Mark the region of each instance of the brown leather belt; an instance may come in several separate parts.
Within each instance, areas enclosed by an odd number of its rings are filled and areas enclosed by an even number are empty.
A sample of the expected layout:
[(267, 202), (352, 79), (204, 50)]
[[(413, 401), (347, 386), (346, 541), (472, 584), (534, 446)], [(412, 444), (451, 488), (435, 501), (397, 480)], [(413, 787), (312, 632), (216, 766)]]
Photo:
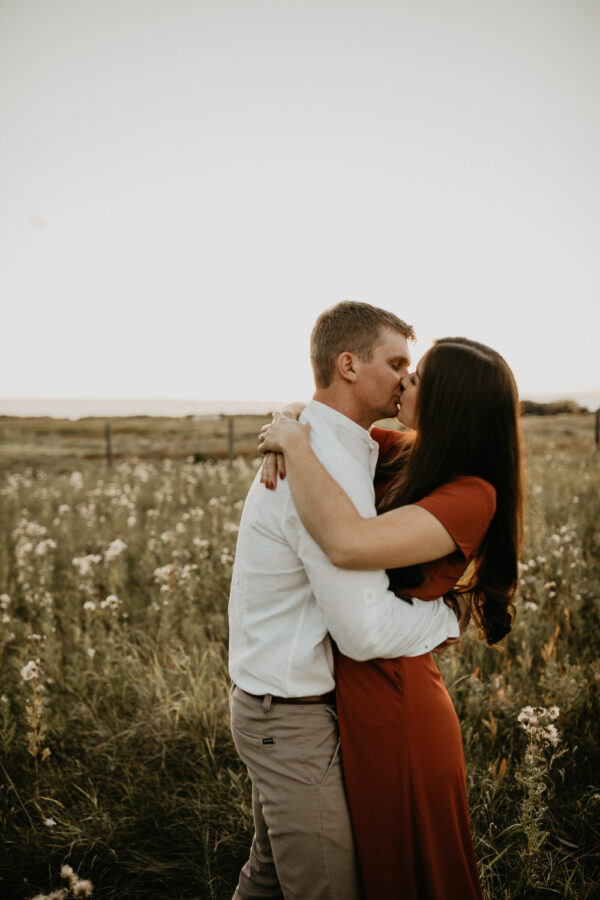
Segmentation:
[[(335, 704), (335, 689), (325, 694), (300, 697), (285, 697), (271, 696), (271, 703), (276, 704), (276, 703), (302, 705), (322, 703)], [(254, 695), (238, 687), (238, 689), (249, 696), (263, 702), (265, 697), (270, 695)]]

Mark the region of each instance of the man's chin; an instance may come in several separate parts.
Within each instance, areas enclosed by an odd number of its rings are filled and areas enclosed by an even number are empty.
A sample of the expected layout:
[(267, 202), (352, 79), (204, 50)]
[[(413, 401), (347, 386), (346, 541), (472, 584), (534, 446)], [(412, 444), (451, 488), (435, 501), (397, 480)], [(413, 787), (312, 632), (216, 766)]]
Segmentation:
[(399, 414), (399, 410), (397, 404), (393, 402), (389, 407), (385, 409), (380, 411), (379, 419), (392, 419), (397, 418)]

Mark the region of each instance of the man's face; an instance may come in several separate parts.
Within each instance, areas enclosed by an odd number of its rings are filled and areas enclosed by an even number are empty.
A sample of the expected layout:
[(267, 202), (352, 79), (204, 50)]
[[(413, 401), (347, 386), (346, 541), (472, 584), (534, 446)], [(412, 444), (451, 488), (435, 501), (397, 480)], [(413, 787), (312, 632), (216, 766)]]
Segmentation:
[(369, 419), (369, 424), (378, 419), (394, 417), (397, 413), (397, 405), (400, 400), (401, 390), (400, 384), (402, 377), (407, 376), (410, 363), (410, 353), (406, 337), (398, 332), (387, 328), (381, 331), (380, 342), (376, 345), (370, 362), (358, 360), (357, 367), (356, 395), (360, 403), (364, 420)]

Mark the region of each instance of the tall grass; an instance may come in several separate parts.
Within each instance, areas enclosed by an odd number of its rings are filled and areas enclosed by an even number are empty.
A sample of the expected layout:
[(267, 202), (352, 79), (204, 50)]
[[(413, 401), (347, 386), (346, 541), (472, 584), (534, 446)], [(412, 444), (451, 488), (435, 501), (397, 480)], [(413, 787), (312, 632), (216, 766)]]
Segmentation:
[[(0, 896), (17, 900), (60, 888), (63, 863), (93, 883), (97, 898), (229, 898), (251, 839), (250, 788), (229, 735), (226, 606), (239, 514), (254, 468), (239, 458), (232, 467), (222, 463), (125, 463), (109, 471), (99, 462), (82, 462), (76, 471), (15, 466), (5, 474), (1, 491), (0, 618)], [(530, 456), (530, 511), (516, 626), (500, 650), (488, 649), (470, 633), (460, 650), (448, 651), (438, 660), (462, 721), (474, 835), (486, 897), (596, 897), (600, 891), (599, 652), (600, 598), (598, 459), (590, 442), (579, 440), (566, 449), (536, 445)], [(517, 722), (524, 706), (557, 707), (560, 741), (555, 746)]]

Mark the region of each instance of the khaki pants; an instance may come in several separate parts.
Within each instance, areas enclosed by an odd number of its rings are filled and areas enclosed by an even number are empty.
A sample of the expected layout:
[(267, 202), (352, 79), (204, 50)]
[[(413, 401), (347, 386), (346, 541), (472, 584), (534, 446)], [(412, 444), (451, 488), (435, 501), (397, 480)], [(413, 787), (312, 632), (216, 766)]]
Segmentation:
[(232, 732), (239, 755), (247, 767), (252, 782), (255, 831), (249, 859), (240, 874), (233, 900), (262, 900), (267, 897), (282, 900), (358, 900), (360, 894), (354, 846), (342, 775), (336, 712), (333, 707), (325, 703), (301, 705), (271, 704), (269, 694), (262, 700), (252, 697), (234, 686), (230, 697)]

